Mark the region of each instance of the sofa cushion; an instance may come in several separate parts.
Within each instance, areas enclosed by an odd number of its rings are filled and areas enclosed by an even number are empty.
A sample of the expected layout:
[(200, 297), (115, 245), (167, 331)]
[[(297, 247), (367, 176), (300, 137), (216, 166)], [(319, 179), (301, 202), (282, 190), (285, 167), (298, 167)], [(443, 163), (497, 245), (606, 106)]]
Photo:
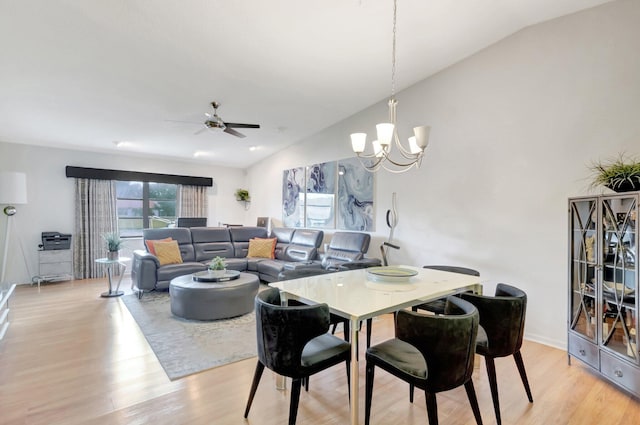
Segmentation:
[(179, 246), (181, 255), (183, 262), (195, 262), (195, 254), (191, 236), (191, 232), (189, 228), (160, 228), (158, 229), (143, 229), (143, 234), (144, 240), (157, 240), (169, 237), (176, 241)]
[(324, 236), (324, 232), (320, 230), (302, 229), (296, 229), (291, 239), (291, 244), (309, 246), (317, 248), (321, 245)]
[(235, 258), (229, 257), (231, 258), (225, 258), (226, 268), (229, 270), (235, 270), (243, 272), (243, 271), (247, 270), (247, 264), (248, 260), (245, 258)]
[(274, 251), (277, 239), (275, 238), (269, 238), (265, 239), (261, 238), (252, 238), (249, 242), (247, 257), (256, 258), (266, 258), (271, 259), (275, 258), (274, 255)]
[(232, 227), (228, 229), (231, 237), (231, 241), (234, 247), (234, 257), (239, 258), (247, 257), (249, 242), (250, 239), (255, 238), (267, 238), (267, 229), (262, 227), (242, 226), (244, 227)]
[(158, 282), (168, 282), (172, 279), (179, 276), (186, 275), (206, 270), (207, 266), (201, 263), (193, 262), (186, 262), (181, 264), (176, 264), (166, 265), (161, 267), (157, 269), (157, 278)]
[(227, 258), (234, 256), (234, 251), (228, 228), (192, 228), (191, 232), (196, 261), (201, 262), (209, 261), (216, 256)]
[(317, 259), (317, 249), (322, 242), (324, 235), (323, 230), (309, 229), (295, 229), (292, 235), (289, 243), (276, 245), (275, 258), (286, 262), (297, 261), (310, 261)]
[(156, 253), (154, 245), (155, 242), (168, 242), (174, 240), (170, 237), (158, 240), (147, 240), (145, 241), (145, 245), (147, 249), (147, 251), (154, 255), (156, 255)]
[(277, 277), (282, 270), (283, 272), (284, 268), (285, 262), (277, 260), (270, 260), (266, 259), (257, 263), (257, 270), (261, 278), (266, 281), (273, 281), (265, 276), (273, 277), (273, 280), (277, 280)]
[(156, 254), (161, 266), (165, 265), (174, 264), (179, 264), (183, 263), (179, 248), (177, 241), (169, 241), (167, 242), (154, 242), (153, 244)]
[(295, 230), (294, 228), (287, 228), (284, 227), (280, 228), (273, 228), (271, 232), (271, 236), (277, 239), (274, 255), (276, 259), (286, 260), (286, 249), (290, 242), (292, 237)]
[(263, 261), (265, 261), (265, 259), (261, 258), (246, 258), (247, 264), (246, 270), (250, 272), (258, 273), (258, 264)]

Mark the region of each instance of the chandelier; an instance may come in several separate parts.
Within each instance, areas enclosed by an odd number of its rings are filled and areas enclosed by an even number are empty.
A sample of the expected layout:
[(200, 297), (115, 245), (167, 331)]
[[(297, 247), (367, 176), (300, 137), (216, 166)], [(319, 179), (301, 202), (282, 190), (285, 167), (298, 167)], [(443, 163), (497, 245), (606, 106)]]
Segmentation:
[[(398, 136), (396, 114), (397, 101), (395, 97), (396, 44), (396, 34), (397, 0), (393, 1), (393, 31), (391, 81), (391, 95), (388, 102), (389, 114), (389, 122), (376, 124), (377, 140), (372, 142), (373, 153), (369, 154), (364, 153), (366, 145), (366, 133), (355, 133), (351, 134), (352, 149), (359, 159), (366, 171), (375, 172), (382, 168), (393, 173), (400, 173), (408, 171), (413, 167), (419, 168), (429, 139), (430, 127), (426, 126), (414, 127), (414, 135), (408, 139), (408, 147), (403, 146)], [(395, 145), (399, 154), (396, 159), (392, 158), (392, 140)]]

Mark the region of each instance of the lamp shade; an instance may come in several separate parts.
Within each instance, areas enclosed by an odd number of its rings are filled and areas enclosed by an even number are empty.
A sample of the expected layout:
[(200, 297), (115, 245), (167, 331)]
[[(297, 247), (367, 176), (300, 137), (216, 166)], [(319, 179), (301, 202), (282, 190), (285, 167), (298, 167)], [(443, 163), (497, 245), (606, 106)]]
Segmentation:
[(21, 172), (5, 171), (0, 171), (0, 204), (8, 205), (21, 204), (27, 204), (27, 195), (26, 174)]
[(352, 135), (351, 133), (352, 148), (355, 153), (360, 153), (364, 152), (366, 141), (366, 133), (353, 133)]
[(381, 145), (389, 145), (392, 139), (394, 128), (394, 123), (381, 123), (376, 125), (378, 141)]

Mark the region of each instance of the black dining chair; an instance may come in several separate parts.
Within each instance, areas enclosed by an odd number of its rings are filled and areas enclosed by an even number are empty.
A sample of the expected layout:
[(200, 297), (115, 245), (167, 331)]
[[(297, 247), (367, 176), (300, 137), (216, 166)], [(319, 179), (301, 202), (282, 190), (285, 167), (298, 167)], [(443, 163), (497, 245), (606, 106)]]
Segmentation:
[(425, 391), (427, 411), (430, 425), (438, 425), (436, 393), (449, 390), (464, 385), (477, 423), (481, 425), (482, 421), (475, 391), (472, 380), (474, 356), (479, 319), (478, 310), (471, 304), (457, 297), (448, 297), (445, 306), (444, 315), (429, 315), (403, 310), (397, 312), (395, 327), (395, 338), (373, 346), (366, 350), (365, 425), (369, 425), (373, 392), (374, 370), (376, 366), (410, 384), (410, 401), (413, 401), (414, 386)]
[(526, 392), (529, 402), (533, 402), (532, 396), (520, 350), (522, 345), (525, 322), (527, 299), (526, 293), (518, 288), (501, 283), (496, 286), (495, 296), (486, 296), (469, 293), (460, 294), (461, 298), (470, 302), (478, 309), (480, 316), (480, 326), (476, 348), (476, 354), (484, 355), (497, 422), (500, 425), (501, 421), (495, 365), (494, 359), (500, 357), (513, 356)]
[[(480, 276), (479, 271), (466, 267), (443, 265), (426, 265), (422, 268), (458, 273), (473, 276)], [(439, 314), (443, 314), (446, 300), (446, 297), (441, 299), (434, 300), (421, 304), (412, 307), (412, 311), (417, 312), (419, 309), (428, 311)]]
[[(317, 275), (334, 273), (340, 271), (344, 271), (353, 270), (371, 267), (371, 263), (355, 261), (354, 262), (346, 263), (340, 266), (337, 270), (331, 269), (323, 269), (313, 268), (305, 269), (303, 268), (295, 270), (295, 274), (289, 273), (280, 273), (278, 277), (278, 281), (291, 280), (289, 279), (317, 276)], [(343, 333), (345, 341), (350, 341), (350, 320), (332, 313), (331, 312), (330, 317), (331, 333), (334, 335), (338, 324), (342, 324), (343, 328)], [(366, 324), (366, 343), (367, 349), (370, 345), (372, 329), (372, 319), (367, 319)], [(290, 301), (290, 304), (297, 305), (302, 305), (302, 303), (295, 301)]]
[(314, 374), (342, 362), (346, 365), (348, 384), (350, 360), (350, 344), (342, 339), (329, 334), (329, 307), (325, 304), (290, 306), (282, 306), (279, 290), (275, 288), (270, 288), (259, 293), (255, 299), (255, 306), (257, 337), (257, 349), (258, 359), (244, 417), (247, 418), (259, 383), (265, 367), (280, 375), (292, 378), (292, 384), (290, 400), (289, 425), (295, 425), (302, 382)]

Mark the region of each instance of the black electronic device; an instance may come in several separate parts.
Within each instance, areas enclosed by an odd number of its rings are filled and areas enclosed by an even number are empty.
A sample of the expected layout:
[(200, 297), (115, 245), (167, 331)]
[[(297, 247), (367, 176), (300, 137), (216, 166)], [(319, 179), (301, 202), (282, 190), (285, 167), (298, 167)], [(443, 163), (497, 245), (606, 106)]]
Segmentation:
[(71, 245), (71, 234), (63, 234), (59, 232), (42, 232), (42, 250), (65, 250), (70, 249)]
[(207, 227), (207, 217), (178, 217), (177, 220), (176, 227), (184, 227), (188, 228), (195, 227)]

